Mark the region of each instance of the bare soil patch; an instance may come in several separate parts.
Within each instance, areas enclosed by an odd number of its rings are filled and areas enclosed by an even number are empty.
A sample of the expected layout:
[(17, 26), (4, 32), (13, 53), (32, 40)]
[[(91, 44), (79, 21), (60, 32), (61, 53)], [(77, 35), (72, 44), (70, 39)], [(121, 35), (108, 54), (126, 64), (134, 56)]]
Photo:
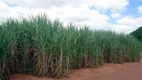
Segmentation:
[[(72, 71), (68, 76), (67, 78), (63, 78), (59, 80), (142, 80), (142, 59), (141, 61), (136, 63), (132, 63), (116, 64), (105, 64), (104, 66), (97, 69), (87, 68), (76, 70), (72, 70)], [(11, 80), (56, 80), (58, 79), (48, 78), (41, 78), (30, 75), (20, 74), (13, 74), (15, 75), (11, 75)]]

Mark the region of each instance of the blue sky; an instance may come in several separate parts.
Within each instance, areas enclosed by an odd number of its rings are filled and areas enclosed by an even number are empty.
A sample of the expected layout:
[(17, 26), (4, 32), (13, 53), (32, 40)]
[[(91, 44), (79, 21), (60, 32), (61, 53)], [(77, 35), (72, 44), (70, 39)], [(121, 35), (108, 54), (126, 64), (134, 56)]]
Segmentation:
[(0, 20), (4, 20), (10, 17), (13, 18), (19, 19), (20, 16), (28, 18), (28, 15), (37, 15), (42, 12), (46, 13), (47, 14), (49, 18), (53, 20), (58, 18), (63, 22), (65, 26), (70, 22), (71, 22), (77, 25), (88, 25), (90, 29), (103, 29), (107, 30), (110, 29), (115, 31), (119, 33), (122, 32), (127, 34), (133, 31), (139, 27), (142, 26), (142, 0), (69, 0), (71, 1), (65, 0), (0, 0)]
[(140, 16), (142, 15), (138, 12), (137, 8), (138, 6), (142, 6), (142, 1), (138, 0), (129, 0), (129, 5), (127, 9), (123, 14), (126, 15), (132, 15), (136, 17)]

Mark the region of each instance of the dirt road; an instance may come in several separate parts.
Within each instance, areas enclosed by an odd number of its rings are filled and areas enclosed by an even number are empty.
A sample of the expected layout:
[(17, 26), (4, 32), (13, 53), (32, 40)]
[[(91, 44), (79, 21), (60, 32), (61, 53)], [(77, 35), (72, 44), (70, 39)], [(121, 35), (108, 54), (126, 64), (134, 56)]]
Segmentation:
[[(98, 69), (84, 68), (86, 69), (74, 70), (70, 73), (72, 74), (69, 74), (67, 78), (60, 79), (63, 80), (142, 80), (142, 59), (141, 61), (136, 63), (132, 63), (116, 64), (106, 64), (102, 67)], [(55, 80), (57, 79), (41, 78), (35, 77), (30, 75), (26, 75), (16, 74), (11, 76), (11, 80)]]

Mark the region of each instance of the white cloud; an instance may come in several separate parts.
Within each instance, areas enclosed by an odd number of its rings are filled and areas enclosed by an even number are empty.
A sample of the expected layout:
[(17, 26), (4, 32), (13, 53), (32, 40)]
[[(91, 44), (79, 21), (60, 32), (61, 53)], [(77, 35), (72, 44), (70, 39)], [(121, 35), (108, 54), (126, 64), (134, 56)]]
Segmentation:
[(130, 33), (131, 32), (134, 30), (135, 30), (139, 27), (142, 26), (142, 17), (137, 17), (135, 18), (131, 16), (129, 16), (116, 20), (116, 24), (112, 25), (112, 29), (118, 32)]
[(110, 9), (113, 13), (114, 12), (124, 11), (129, 4), (129, 1), (127, 0), (92, 0), (92, 2), (91, 2), (93, 6), (94, 6), (99, 9), (106, 10)]
[(67, 6), (65, 5), (75, 6), (73, 7), (79, 6), (83, 4), (86, 4), (88, 6), (93, 6), (98, 9), (105, 10), (111, 9), (109, 10), (114, 11), (121, 11), (125, 10), (128, 5), (129, 5), (129, 1), (127, 0), (6, 0), (8, 3), (13, 4), (17, 4), (21, 6), (27, 7), (42, 8), (40, 7), (45, 8), (58, 7)]
[(6, 19), (10, 17), (11, 17), (15, 18), (13, 17), (17, 18), (15, 17), (20, 16), (17, 12), (17, 10), (16, 9), (11, 7), (3, 1), (0, 0), (0, 20), (2, 20)]
[[(127, 19), (126, 17), (126, 20), (122, 18), (121, 19), (116, 21), (116, 24), (111, 24), (110, 21), (111, 17), (116, 19), (121, 17), (122, 16), (118, 13), (125, 10), (129, 4), (129, 1), (127, 0), (4, 0), (10, 4), (17, 5), (19, 6), (15, 6), (11, 7), (7, 4), (1, 0), (0, 1), (0, 18), (2, 19), (1, 17), (5, 18), (6, 17), (12, 17), (16, 18), (20, 16), (22, 16), (26, 17), (28, 13), (29, 14), (36, 15), (41, 12), (46, 12), (49, 18), (52, 19), (58, 18), (66, 24), (71, 21), (72, 22), (78, 25), (85, 25), (90, 26), (91, 29), (109, 29), (109, 28), (118, 32), (120, 32), (124, 30), (127, 33), (131, 31), (132, 31), (132, 27), (136, 24), (141, 22), (139, 18), (138, 20), (132, 17), (133, 18)], [(111, 16), (109, 16), (103, 13), (100, 12), (102, 11), (106, 11), (109, 10), (112, 12)], [(134, 23), (129, 24), (129, 22), (133, 22), (135, 20), (137, 21)], [(93, 7), (95, 9), (90, 9), (89, 7)], [(123, 20), (124, 22), (124, 23), (120, 21)], [(118, 27), (120, 26), (121, 28)]]
[(102, 14), (97, 10), (91, 10), (87, 7), (83, 6), (77, 7), (79, 8), (74, 8), (70, 6), (65, 6), (67, 7), (54, 8), (47, 10), (48, 15), (51, 19), (52, 18), (54, 17), (55, 19), (55, 16), (65, 21), (70, 21), (76, 24), (85, 25), (85, 24), (89, 26), (92, 26), (92, 28), (100, 28), (104, 26), (107, 26), (108, 25), (109, 17), (106, 15)]
[(17, 4), (24, 7), (37, 8), (42, 8), (40, 7), (44, 8), (59, 7), (65, 6), (68, 5), (75, 6), (79, 6), (80, 4), (88, 2), (87, 0), (68, 0), (70, 1), (64, 0), (6, 0), (8, 3), (13, 4)]
[(131, 29), (131, 27), (127, 25), (119, 24), (115, 24), (113, 25), (112, 26), (112, 30), (116, 31), (118, 33), (126, 33), (126, 34), (130, 33), (133, 29)]
[(139, 13), (142, 13), (142, 6), (139, 6), (138, 9)]
[(112, 13), (111, 16), (113, 18), (120, 18), (122, 16), (118, 13)]
[(0, 19), (2, 19), (6, 17), (7, 17), (8, 14), (10, 9), (9, 10), (9, 6), (5, 3), (1, 1), (0, 2)]
[[(99, 12), (101, 11), (93, 9), (91, 11), (88, 6), (89, 5), (83, 4), (78, 5), (80, 6), (75, 6), (75, 7), (70, 5), (66, 5), (58, 7), (60, 6), (55, 6), (48, 8), (46, 8), (42, 7), (44, 8), (36, 7), (38, 8), (24, 7), (20, 6), (8, 7), (9, 9), (9, 15), (8, 13), (4, 13), (7, 14), (12, 17), (17, 17), (21, 15), (26, 17), (28, 13), (30, 16), (30, 14), (35, 15), (41, 12), (42, 10), (42, 12), (46, 12), (48, 17), (51, 19), (59, 18), (62, 21), (66, 24), (69, 22), (72, 22), (78, 25), (83, 25), (92, 26), (89, 28), (94, 29), (103, 29), (104, 25), (105, 26), (107, 27), (110, 23), (109, 22), (110, 19), (109, 16), (106, 15)], [(74, 5), (73, 2), (72, 5)], [(26, 3), (26, 0), (25, 1)]]

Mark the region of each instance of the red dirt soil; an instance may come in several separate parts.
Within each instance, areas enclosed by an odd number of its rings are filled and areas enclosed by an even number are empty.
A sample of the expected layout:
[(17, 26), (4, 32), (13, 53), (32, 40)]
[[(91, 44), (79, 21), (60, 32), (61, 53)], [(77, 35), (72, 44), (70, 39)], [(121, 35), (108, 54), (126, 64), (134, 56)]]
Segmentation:
[[(72, 70), (72, 71), (68, 76), (67, 78), (63, 78), (59, 80), (142, 80), (142, 59), (141, 61), (136, 63), (132, 63), (116, 64), (105, 64), (104, 66), (97, 69), (88, 68), (76, 70)], [(46, 78), (41, 78), (30, 75), (18, 74), (13, 74), (15, 75), (11, 75), (11, 80), (56, 80), (58, 79)]]

